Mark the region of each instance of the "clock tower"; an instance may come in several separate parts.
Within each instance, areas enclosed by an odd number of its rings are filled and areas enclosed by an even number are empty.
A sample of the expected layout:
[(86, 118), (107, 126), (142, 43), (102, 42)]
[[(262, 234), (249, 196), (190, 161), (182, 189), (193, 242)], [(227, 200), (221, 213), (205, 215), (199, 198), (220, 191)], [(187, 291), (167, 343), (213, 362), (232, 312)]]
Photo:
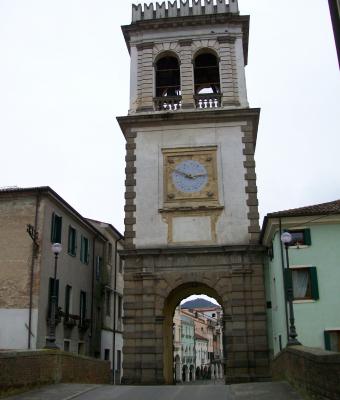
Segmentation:
[(263, 249), (259, 244), (259, 220), (254, 156), (260, 109), (250, 108), (247, 99), (245, 78), (248, 50), (249, 16), (240, 16), (237, 0), (185, 0), (164, 3), (132, 6), (132, 23), (122, 28), (131, 59), (130, 92), (130, 107), (128, 116), (117, 118), (126, 139), (125, 249), (122, 253), (125, 263), (123, 368), (124, 382), (134, 384), (173, 383), (174, 378), (172, 321), (175, 309), (181, 300), (192, 294), (205, 294), (215, 298), (223, 308), (223, 363), (226, 382), (240, 382), (266, 378), (268, 374), (268, 352), (266, 334), (266, 309), (263, 276)]

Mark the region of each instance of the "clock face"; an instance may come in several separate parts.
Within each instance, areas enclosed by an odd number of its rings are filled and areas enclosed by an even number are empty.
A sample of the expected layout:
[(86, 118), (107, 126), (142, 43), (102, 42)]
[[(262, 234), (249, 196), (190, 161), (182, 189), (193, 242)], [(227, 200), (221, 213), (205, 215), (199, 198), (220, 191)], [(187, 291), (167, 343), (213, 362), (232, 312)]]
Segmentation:
[(208, 174), (206, 168), (199, 161), (188, 159), (181, 162), (174, 167), (172, 174), (172, 178), (174, 186), (180, 191), (186, 193), (193, 193), (201, 191), (206, 185), (208, 181)]

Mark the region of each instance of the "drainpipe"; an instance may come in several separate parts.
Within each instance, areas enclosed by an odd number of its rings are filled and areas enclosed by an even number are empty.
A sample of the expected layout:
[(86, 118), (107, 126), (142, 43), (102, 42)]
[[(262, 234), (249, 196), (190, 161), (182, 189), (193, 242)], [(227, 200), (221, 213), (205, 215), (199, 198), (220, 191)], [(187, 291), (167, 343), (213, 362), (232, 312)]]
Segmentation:
[(120, 238), (115, 240), (114, 255), (114, 288), (113, 292), (114, 296), (113, 309), (113, 343), (112, 364), (113, 384), (115, 384), (115, 364), (116, 344), (116, 336), (115, 338), (116, 332), (116, 306), (117, 284), (117, 254), (118, 256), (117, 248), (118, 242), (122, 240), (122, 238)]
[(32, 248), (32, 256), (30, 270), (30, 275), (29, 298), (29, 309), (28, 332), (28, 349), (31, 349), (31, 341), (32, 319), (33, 296), (34, 265), (35, 261), (35, 259), (37, 255), (38, 245), (37, 241), (38, 237), (37, 233), (38, 213), (38, 211), (40, 203), (40, 195), (38, 192), (36, 199), (35, 213), (34, 226), (33, 235), (34, 233)]
[[(282, 225), (281, 216), (279, 219), (279, 238), (280, 246), (281, 260), (282, 276), (284, 280), (285, 272), (284, 255), (282, 241), (280, 240), (282, 233)], [(284, 290), (285, 310), (285, 317), (286, 323), (287, 341), (289, 337), (288, 317), (287, 299), (287, 295), (285, 287), (285, 283), (284, 286)]]

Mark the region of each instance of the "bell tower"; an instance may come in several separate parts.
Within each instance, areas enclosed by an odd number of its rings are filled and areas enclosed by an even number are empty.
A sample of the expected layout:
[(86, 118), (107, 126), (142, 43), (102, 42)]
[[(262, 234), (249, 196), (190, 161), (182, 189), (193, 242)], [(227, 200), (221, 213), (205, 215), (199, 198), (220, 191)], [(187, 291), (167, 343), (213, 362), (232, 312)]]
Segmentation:
[(247, 99), (245, 76), (248, 48), (249, 16), (240, 16), (237, 0), (183, 0), (164, 3), (132, 6), (132, 23), (122, 28), (131, 59), (130, 92), (130, 107), (128, 116), (117, 118), (126, 139), (125, 248), (122, 254), (125, 261), (124, 324), (124, 382), (129, 383), (173, 383), (173, 355), (172, 320), (175, 308), (181, 300), (191, 294), (203, 293), (216, 298), (223, 308), (224, 368), (226, 382), (235, 382), (261, 379), (268, 376), (268, 353), (266, 337), (266, 314), (263, 275), (263, 249), (259, 244), (259, 220), (254, 156), (260, 109), (250, 108)]

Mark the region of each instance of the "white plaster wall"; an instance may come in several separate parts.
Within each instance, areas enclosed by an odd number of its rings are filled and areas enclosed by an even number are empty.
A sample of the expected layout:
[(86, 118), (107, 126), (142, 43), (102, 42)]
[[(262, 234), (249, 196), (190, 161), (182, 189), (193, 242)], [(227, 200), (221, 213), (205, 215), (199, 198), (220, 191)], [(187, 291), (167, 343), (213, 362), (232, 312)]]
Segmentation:
[[(248, 209), (246, 204), (247, 196), (245, 192), (245, 174), (242, 137), (243, 135), (240, 124), (208, 124), (179, 126), (165, 126), (155, 129), (141, 130), (137, 133), (136, 144), (136, 165), (137, 169), (136, 176), (136, 234), (135, 245), (140, 248), (168, 246), (168, 227), (158, 210), (163, 206), (163, 161), (162, 148), (209, 146), (218, 145), (217, 158), (217, 165), (219, 185), (219, 201), (224, 208), (217, 224), (217, 240), (215, 244), (231, 245), (248, 243), (248, 230), (249, 222), (247, 217)], [(190, 234), (190, 225), (186, 232), (186, 239)], [(193, 238), (196, 232), (191, 232)]]
[[(0, 349), (28, 349), (28, 333), (29, 313), (29, 309), (0, 309)], [(32, 320), (31, 331), (33, 335), (31, 337), (31, 349), (36, 349), (37, 325), (37, 320), (38, 312), (35, 308), (32, 312)]]
[[(105, 351), (105, 349), (110, 349), (110, 367), (112, 370), (113, 350), (113, 334), (111, 331), (103, 330), (101, 332), (101, 358), (104, 359)], [(118, 333), (116, 333), (115, 343), (115, 347), (116, 347), (115, 351), (120, 350), (122, 351), (123, 345), (123, 341), (122, 334)], [(117, 368), (117, 357), (116, 355), (115, 362)], [(123, 352), (122, 354), (122, 360), (123, 358)]]

